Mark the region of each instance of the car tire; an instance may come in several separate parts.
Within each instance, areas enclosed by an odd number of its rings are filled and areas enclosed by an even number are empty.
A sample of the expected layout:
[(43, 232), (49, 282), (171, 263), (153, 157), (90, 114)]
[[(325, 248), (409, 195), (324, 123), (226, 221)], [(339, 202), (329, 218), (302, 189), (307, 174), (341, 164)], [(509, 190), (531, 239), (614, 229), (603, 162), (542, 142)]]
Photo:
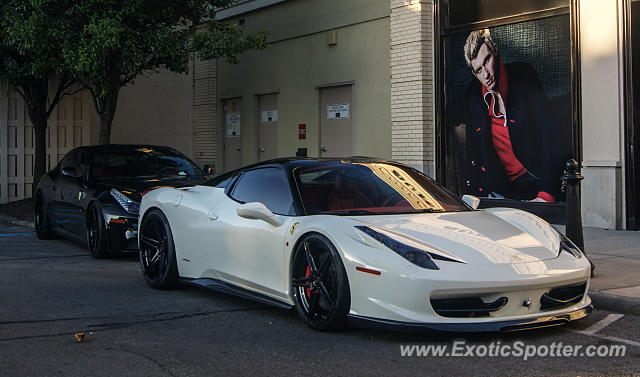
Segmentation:
[(175, 287), (178, 282), (178, 272), (175, 253), (175, 246), (170, 226), (166, 217), (163, 212), (157, 209), (151, 209), (144, 217), (140, 225), (139, 244), (139, 258), (144, 278), (148, 285), (155, 289), (170, 289)]
[(110, 256), (110, 252), (107, 240), (103, 214), (102, 210), (99, 204), (95, 204), (90, 205), (86, 222), (86, 238), (89, 251), (92, 257), (98, 259), (103, 259)]
[(34, 209), (34, 224), (37, 236), (39, 239), (44, 240), (51, 239), (53, 235), (51, 230), (49, 217), (48, 208), (41, 193), (38, 193), (36, 199)]
[(316, 233), (305, 235), (298, 243), (294, 251), (292, 274), (292, 290), (297, 311), (302, 320), (310, 327), (319, 331), (330, 331), (339, 329), (345, 326), (347, 322), (347, 317), (350, 307), (350, 290), (348, 280), (341, 257), (332, 243), (325, 237)]

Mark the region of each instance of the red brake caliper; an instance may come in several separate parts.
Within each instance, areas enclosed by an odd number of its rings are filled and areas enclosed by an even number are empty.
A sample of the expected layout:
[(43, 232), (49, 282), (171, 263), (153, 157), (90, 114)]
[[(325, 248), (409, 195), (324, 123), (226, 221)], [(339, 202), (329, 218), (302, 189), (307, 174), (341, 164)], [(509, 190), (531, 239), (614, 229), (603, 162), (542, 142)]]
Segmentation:
[[(310, 272), (310, 268), (311, 267), (307, 266), (305, 274), (306, 277), (310, 277), (311, 273)], [(310, 298), (310, 288), (306, 288), (306, 295), (309, 300)]]

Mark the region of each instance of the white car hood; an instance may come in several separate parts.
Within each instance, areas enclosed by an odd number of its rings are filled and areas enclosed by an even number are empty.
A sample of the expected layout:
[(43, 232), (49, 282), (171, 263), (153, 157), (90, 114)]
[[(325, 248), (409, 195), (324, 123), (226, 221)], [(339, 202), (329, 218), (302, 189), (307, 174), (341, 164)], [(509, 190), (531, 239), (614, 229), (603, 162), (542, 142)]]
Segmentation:
[(556, 258), (559, 252), (559, 237), (556, 231), (547, 223), (533, 215), (523, 211), (505, 208), (493, 208), (487, 210), (449, 213), (355, 216), (350, 218), (374, 229), (381, 230), (389, 235), (396, 234), (398, 238), (407, 237), (412, 241), (425, 247), (429, 252), (458, 258), (469, 264), (505, 264), (533, 262)]

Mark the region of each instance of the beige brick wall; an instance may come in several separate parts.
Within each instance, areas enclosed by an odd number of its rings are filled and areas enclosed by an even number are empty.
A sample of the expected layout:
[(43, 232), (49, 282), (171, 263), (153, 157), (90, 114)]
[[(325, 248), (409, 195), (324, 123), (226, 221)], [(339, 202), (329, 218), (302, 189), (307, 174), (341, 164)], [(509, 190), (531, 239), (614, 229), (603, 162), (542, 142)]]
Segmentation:
[(217, 120), (216, 71), (216, 60), (202, 61), (194, 58), (193, 69), (193, 142), (194, 158), (197, 163), (202, 164), (208, 163), (212, 164), (216, 162)]
[(392, 159), (411, 165), (434, 177), (434, 164), (435, 149), (434, 142), (433, 56), (432, 49), (433, 39), (432, 0), (390, 0), (390, 27), (391, 51), (390, 58), (391, 78)]

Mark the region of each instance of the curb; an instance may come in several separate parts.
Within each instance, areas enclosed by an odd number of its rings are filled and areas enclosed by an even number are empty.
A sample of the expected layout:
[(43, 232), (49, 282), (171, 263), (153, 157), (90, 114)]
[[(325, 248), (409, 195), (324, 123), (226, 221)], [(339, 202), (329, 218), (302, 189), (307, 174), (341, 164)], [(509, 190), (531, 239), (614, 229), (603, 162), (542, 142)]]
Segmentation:
[(601, 309), (618, 312), (625, 314), (640, 316), (640, 299), (597, 292), (591, 291), (590, 290), (589, 295), (594, 305), (597, 309)]

